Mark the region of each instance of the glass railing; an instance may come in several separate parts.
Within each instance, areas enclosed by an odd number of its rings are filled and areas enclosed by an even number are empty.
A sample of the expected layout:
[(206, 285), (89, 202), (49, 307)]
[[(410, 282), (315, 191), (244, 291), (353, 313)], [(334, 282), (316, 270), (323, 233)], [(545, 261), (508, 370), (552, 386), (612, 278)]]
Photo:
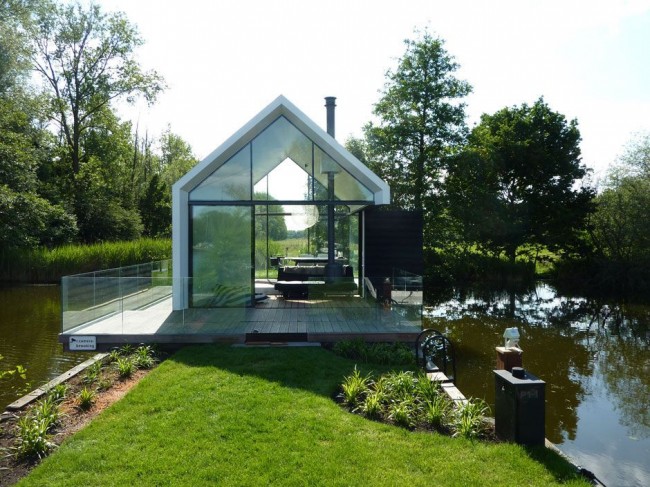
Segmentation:
[[(422, 281), (420, 276), (397, 271), (391, 277), (367, 277), (361, 281), (350, 276), (344, 277), (307, 276), (295, 281), (284, 281), (283, 286), (275, 280), (264, 280), (256, 295), (240, 286), (210, 285), (203, 280), (171, 277), (170, 260), (135, 266), (64, 277), (62, 281), (62, 333), (78, 335), (127, 335), (136, 336), (155, 335), (238, 334), (265, 329), (281, 332), (291, 324), (298, 324), (303, 330), (335, 333), (340, 332), (339, 324), (361, 334), (368, 329), (379, 332), (392, 326), (420, 327), (422, 318)], [(186, 304), (184, 309), (172, 310), (172, 288), (181, 294), (175, 302)]]
[(62, 299), (62, 332), (68, 332), (75, 328), (118, 315), (122, 315), (129, 311), (143, 309), (163, 300), (170, 299), (172, 291), (171, 260), (155, 262), (62, 277), (61, 285)]

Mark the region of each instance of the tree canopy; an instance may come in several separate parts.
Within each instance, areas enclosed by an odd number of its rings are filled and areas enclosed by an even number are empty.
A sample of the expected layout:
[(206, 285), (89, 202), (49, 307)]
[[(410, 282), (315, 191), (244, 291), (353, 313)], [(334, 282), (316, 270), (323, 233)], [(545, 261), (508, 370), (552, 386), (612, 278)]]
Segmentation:
[(585, 219), (591, 210), (592, 189), (580, 184), (587, 171), (580, 158), (580, 135), (576, 120), (567, 121), (563, 115), (552, 111), (542, 98), (532, 104), (505, 108), (492, 115), (484, 114), (479, 124), (472, 130), (466, 150), (451, 160), (446, 187), (450, 212), (460, 222), (464, 239), (497, 254), (504, 252), (513, 262), (518, 249), (523, 245), (542, 246), (556, 251), (567, 250), (577, 243), (578, 233), (584, 226)]
[(34, 69), (40, 74), (45, 83), (45, 91), (50, 103), (50, 116), (59, 126), (67, 146), (72, 174), (78, 174), (82, 164), (81, 139), (85, 131), (93, 128), (96, 114), (106, 108), (114, 99), (123, 98), (130, 102), (140, 95), (151, 103), (165, 86), (162, 77), (154, 71), (144, 71), (134, 58), (134, 50), (143, 43), (135, 26), (130, 23), (122, 13), (103, 13), (97, 4), (91, 4), (86, 8), (79, 3), (61, 5), (47, 0), (43, 0), (34, 11), (31, 21), (27, 25), (27, 33), (32, 45), (32, 61)]

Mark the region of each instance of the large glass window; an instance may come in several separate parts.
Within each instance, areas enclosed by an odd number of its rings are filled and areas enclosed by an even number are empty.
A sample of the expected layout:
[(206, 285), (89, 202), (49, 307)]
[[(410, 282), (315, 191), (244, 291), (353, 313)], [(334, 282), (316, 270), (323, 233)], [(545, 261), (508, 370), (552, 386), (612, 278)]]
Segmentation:
[(250, 147), (247, 145), (215, 171), (189, 193), (189, 197), (190, 201), (247, 201), (251, 199), (251, 178)]
[(302, 201), (312, 200), (309, 183), (312, 172), (312, 142), (284, 117), (280, 117), (252, 141), (253, 166), (253, 183), (255, 187), (255, 199), (268, 199)]
[(356, 179), (338, 163), (319, 148), (315, 146), (314, 153), (314, 177), (317, 183), (315, 189), (315, 199), (322, 200), (327, 199), (329, 183), (332, 174), (334, 177), (334, 195), (336, 200), (345, 201), (373, 201), (374, 196), (373, 193)]
[(251, 239), (252, 207), (244, 206), (225, 206), (209, 207), (208, 206), (192, 206), (192, 255), (191, 259), (192, 272), (191, 305), (195, 307), (240, 307), (249, 304), (253, 293), (251, 274), (251, 266), (252, 244)]
[[(319, 262), (332, 250), (337, 262), (358, 267), (358, 224), (355, 217), (350, 218), (351, 208), (347, 202), (368, 203), (373, 201), (373, 193), (346, 170), (343, 165), (322, 150), (284, 116), (280, 116), (192, 190), (189, 194), (191, 213), (191, 307), (237, 307), (250, 305), (255, 291), (255, 279), (274, 279), (280, 262), (300, 262), (298, 258), (313, 257)], [(329, 225), (334, 229), (334, 249), (329, 249)], [(336, 201), (332, 221), (327, 221), (332, 209), (327, 206), (330, 200)]]

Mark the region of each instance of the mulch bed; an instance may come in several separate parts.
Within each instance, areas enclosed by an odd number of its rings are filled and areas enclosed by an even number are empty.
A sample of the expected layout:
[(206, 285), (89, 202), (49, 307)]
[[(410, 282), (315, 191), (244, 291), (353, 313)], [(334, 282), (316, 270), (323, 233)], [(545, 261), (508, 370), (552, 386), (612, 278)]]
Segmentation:
[[(102, 383), (105, 389), (97, 391), (93, 405), (89, 410), (84, 411), (77, 407), (77, 396), (84, 386), (92, 387), (82, 381), (85, 375), (83, 371), (65, 382), (68, 387), (65, 399), (60, 403), (61, 419), (51, 433), (51, 441), (58, 446), (68, 437), (81, 429), (105, 409), (120, 399), (153, 369), (144, 369), (136, 370), (129, 378), (121, 379), (116, 369), (108, 364), (103, 366), (101, 376)], [(19, 411), (11, 412), (11, 416), (0, 423), (0, 486), (8, 486), (16, 483), (25, 476), (39, 463), (39, 459), (25, 460), (18, 460), (12, 452), (16, 439), (17, 423), (20, 418), (25, 415), (36, 405), (37, 401)]]

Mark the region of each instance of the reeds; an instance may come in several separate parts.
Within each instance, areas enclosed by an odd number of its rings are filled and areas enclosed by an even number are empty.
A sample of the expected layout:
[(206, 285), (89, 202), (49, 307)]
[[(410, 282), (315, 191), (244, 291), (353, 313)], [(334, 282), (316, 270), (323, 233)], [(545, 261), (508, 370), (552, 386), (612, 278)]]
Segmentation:
[(85, 245), (68, 245), (52, 249), (42, 248), (31, 250), (11, 250), (0, 253), (0, 281), (9, 282), (38, 283), (58, 283), (62, 276), (168, 259), (171, 257), (171, 241), (167, 239), (143, 239), (133, 241), (121, 242), (107, 242)]

